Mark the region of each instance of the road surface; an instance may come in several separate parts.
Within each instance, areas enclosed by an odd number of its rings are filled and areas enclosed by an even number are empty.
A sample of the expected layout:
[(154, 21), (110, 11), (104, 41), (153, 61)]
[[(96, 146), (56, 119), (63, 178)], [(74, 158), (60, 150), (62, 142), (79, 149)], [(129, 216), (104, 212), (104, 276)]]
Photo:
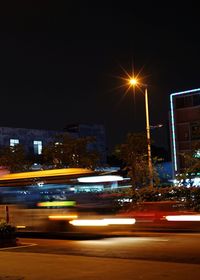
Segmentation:
[(177, 280), (200, 279), (200, 234), (195, 233), (189, 234), (144, 233), (129, 237), (124, 237), (106, 238), (97, 240), (58, 240), (40, 239), (20, 238), (21, 247), (13, 248), (5, 248), (0, 250), (0, 280), (37, 280), (41, 279), (56, 280), (81, 280), (85, 279), (90, 280), (130, 279), (163, 280)]
[(22, 245), (27, 244), (37, 244), (34, 246), (11, 249), (7, 250), (10, 251), (54, 254), (69, 255), (77, 255), (98, 257), (102, 257), (126, 259), (133, 259), (170, 262), (200, 264), (200, 233), (194, 233), (178, 234), (172, 233), (139, 233), (129, 237), (123, 237), (107, 238), (91, 240), (61, 240), (20, 238), (19, 240)]

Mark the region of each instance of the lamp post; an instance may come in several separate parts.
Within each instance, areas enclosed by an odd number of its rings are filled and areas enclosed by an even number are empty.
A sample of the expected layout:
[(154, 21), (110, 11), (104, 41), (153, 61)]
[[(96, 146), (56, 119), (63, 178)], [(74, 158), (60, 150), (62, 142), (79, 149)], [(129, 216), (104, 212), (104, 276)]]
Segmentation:
[[(150, 132), (149, 115), (148, 97), (148, 94), (147, 85), (143, 85), (145, 86), (145, 103), (146, 121), (146, 126), (147, 142), (147, 146), (148, 160), (149, 178), (149, 187), (152, 188), (153, 186), (153, 170), (151, 154), (151, 143)], [(129, 81), (130, 85), (134, 87), (135, 86), (139, 84), (138, 80), (134, 78), (130, 78)]]

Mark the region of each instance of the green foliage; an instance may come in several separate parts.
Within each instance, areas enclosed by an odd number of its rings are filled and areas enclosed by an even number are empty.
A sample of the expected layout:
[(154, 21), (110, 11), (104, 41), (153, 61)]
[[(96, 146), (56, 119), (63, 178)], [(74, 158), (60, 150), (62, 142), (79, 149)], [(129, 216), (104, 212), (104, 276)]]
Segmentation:
[(54, 166), (55, 168), (70, 167), (74, 167), (93, 168), (97, 166), (99, 159), (99, 155), (94, 151), (89, 151), (88, 146), (96, 140), (90, 137), (80, 138), (74, 138), (68, 134), (63, 134), (56, 136), (54, 141), (46, 145), (43, 150), (43, 158), (45, 164)]
[(10, 172), (15, 172), (24, 171), (28, 170), (29, 166), (28, 162), (26, 159), (24, 148), (22, 145), (19, 144), (12, 147), (8, 146), (8, 147), (1, 148), (0, 153), (0, 166), (3, 166), (10, 170)]
[(189, 188), (185, 187), (180, 187), (172, 186), (174, 187), (168, 186), (170, 187), (165, 187), (163, 188), (159, 187), (155, 187), (151, 189), (149, 188), (133, 189), (127, 189), (125, 192), (123, 191), (118, 192), (121, 193), (122, 197), (129, 198), (133, 199), (132, 200), (132, 204), (135, 204), (139, 202), (168, 201), (177, 201), (185, 203), (190, 209), (196, 211), (200, 212), (200, 188), (192, 187)]
[[(185, 152), (186, 153), (181, 153), (181, 156), (184, 162), (185, 167), (182, 170), (180, 174), (178, 174), (176, 179), (180, 181), (182, 180), (183, 181), (187, 179), (191, 179), (192, 178), (194, 173), (200, 172), (200, 157), (198, 156), (200, 149), (200, 142), (194, 142), (191, 151)], [(192, 182), (191, 185), (192, 187)]]
[(0, 238), (1, 240), (6, 239), (11, 239), (15, 238), (15, 231), (16, 233), (15, 227), (7, 223), (3, 220), (1, 220), (0, 223)]
[(189, 188), (191, 189), (191, 193), (190, 197), (192, 202), (193, 207), (195, 210), (200, 212), (200, 188)]
[[(118, 158), (122, 160), (125, 165), (124, 169), (126, 170), (128, 175), (131, 178), (133, 187), (141, 187), (146, 186), (148, 185), (149, 177), (148, 159), (147, 154), (147, 139), (145, 134), (143, 133), (129, 133), (127, 136), (126, 141), (125, 143), (120, 145), (116, 148), (115, 153)], [(156, 172), (154, 168), (154, 182), (158, 183), (158, 177)]]

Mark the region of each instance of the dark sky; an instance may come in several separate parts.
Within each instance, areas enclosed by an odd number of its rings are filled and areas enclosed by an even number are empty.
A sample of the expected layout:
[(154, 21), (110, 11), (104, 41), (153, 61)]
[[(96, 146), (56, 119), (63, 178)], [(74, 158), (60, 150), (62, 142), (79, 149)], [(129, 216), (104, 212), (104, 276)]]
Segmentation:
[(156, 4), (141, 2), (137, 5), (135, 1), (108, 1), (104, 3), (100, 1), (42, 1), (10, 1), (8, 5), (0, 8), (0, 87), (1, 97), (0, 126), (36, 128), (59, 129), (71, 123), (96, 123), (105, 124), (108, 146), (110, 150), (115, 144), (123, 142), (127, 133), (133, 131), (145, 131), (145, 123), (144, 96), (138, 91), (124, 95), (127, 88), (117, 88), (123, 83), (117, 76), (124, 76), (123, 68), (131, 74), (133, 67), (136, 74), (139, 70), (148, 85), (150, 117), (151, 124), (164, 123), (164, 128), (152, 131), (152, 135), (160, 146), (166, 145), (166, 125), (168, 121), (169, 99), (169, 93), (200, 87), (200, 25), (199, 10), (192, 1), (180, 6), (173, 4)]

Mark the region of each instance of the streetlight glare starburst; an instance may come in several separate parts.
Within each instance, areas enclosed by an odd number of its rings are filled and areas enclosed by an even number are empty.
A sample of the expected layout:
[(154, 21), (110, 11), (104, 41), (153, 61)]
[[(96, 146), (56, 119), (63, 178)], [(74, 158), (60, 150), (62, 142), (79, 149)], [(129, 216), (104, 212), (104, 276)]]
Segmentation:
[(126, 86), (130, 89), (132, 88), (133, 89), (135, 88), (140, 89), (144, 87), (146, 85), (143, 82), (143, 76), (142, 78), (140, 74), (136, 75), (129, 75), (129, 73), (125, 79), (124, 79), (126, 82)]
[(133, 67), (132, 66), (132, 71), (127, 71), (124, 67), (120, 65), (120, 66), (124, 73), (123, 75), (116, 76), (112, 76), (122, 82), (112, 89), (112, 91), (115, 90), (124, 89), (123, 94), (124, 92), (123, 97), (124, 97), (131, 91), (135, 92), (136, 89), (143, 93), (143, 92), (142, 88), (146, 85), (142, 82), (147, 78), (142, 75), (143, 67), (136, 73), (135, 72)]
[(123, 71), (123, 75), (113, 76), (113, 77), (119, 81), (121, 82), (113, 88), (112, 87), (112, 91), (116, 91), (122, 93), (120, 103), (131, 91), (135, 103), (135, 92), (136, 90), (140, 91), (144, 96), (144, 86), (146, 86), (147, 85), (142, 82), (147, 79), (146, 78), (143, 74), (142, 76), (143, 67), (136, 73), (135, 74), (134, 67), (132, 67), (132, 71), (127, 71), (124, 67), (120, 65), (120, 66)]
[(129, 73), (124, 69), (123, 68), (124, 74), (125, 72), (126, 77), (122, 77), (120, 78), (124, 81), (123, 85), (126, 89), (125, 94), (129, 92), (130, 90), (134, 90), (133, 91), (137, 88), (138, 89), (142, 92), (143, 92), (141, 88), (144, 86), (143, 80), (143, 76), (141, 79), (141, 73), (140, 73), (141, 71), (140, 70), (138, 74), (133, 73), (135, 72), (133, 70), (131, 74)]
[(143, 84), (141, 80), (141, 79), (138, 78), (138, 75), (130, 75), (127, 73), (126, 72), (127, 77), (122, 79), (125, 81), (124, 85), (126, 88), (126, 92), (124, 93), (128, 93), (131, 90), (135, 91), (136, 88), (140, 90), (142, 92), (141, 88)]
[(133, 78), (130, 78), (129, 82), (131, 86), (134, 86), (138, 84), (138, 82), (136, 78), (132, 77)]

